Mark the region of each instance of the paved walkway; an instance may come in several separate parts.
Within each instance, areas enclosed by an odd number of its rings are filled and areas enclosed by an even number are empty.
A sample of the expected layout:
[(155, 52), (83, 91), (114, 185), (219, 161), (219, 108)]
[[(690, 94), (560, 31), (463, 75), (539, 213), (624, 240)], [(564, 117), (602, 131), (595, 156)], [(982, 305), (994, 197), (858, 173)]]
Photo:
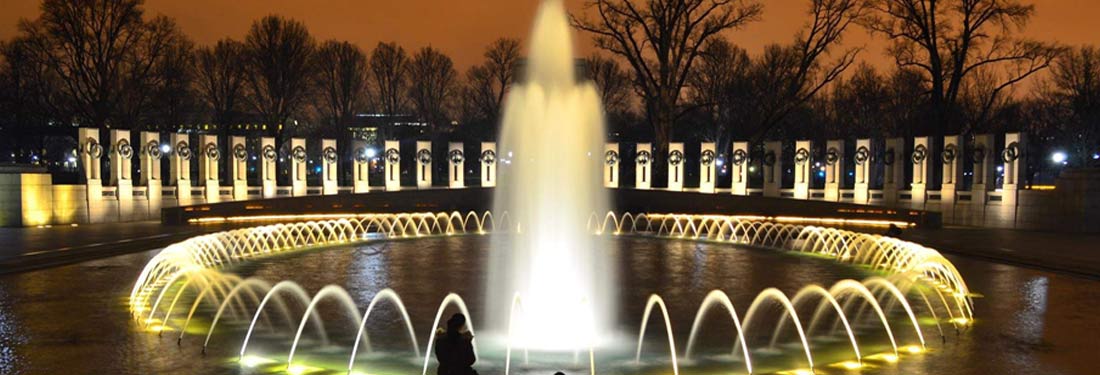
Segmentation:
[(954, 254), (1049, 271), (1065, 273), (1092, 279), (1100, 279), (1100, 235), (1088, 234), (1060, 233), (962, 227), (946, 227), (941, 229), (912, 229), (903, 234), (901, 238), (928, 246), (947, 254)]
[(72, 226), (59, 226), (32, 228), (0, 228), (0, 274), (20, 272), (80, 262), (93, 259), (160, 248), (196, 235), (222, 230), (229, 228), (224, 226), (165, 226), (155, 221), (147, 222), (98, 224)]

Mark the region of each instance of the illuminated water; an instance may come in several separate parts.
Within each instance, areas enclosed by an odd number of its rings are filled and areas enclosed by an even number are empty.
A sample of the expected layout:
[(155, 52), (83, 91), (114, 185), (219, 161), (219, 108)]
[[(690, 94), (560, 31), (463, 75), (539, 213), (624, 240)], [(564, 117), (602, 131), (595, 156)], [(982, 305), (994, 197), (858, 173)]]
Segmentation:
[[(130, 291), (134, 276), (152, 254), (138, 254), (0, 278), (0, 374), (72, 373), (165, 374), (285, 373), (285, 368), (243, 367), (235, 360), (246, 327), (236, 324), (217, 329), (206, 356), (200, 350), (205, 331), (196, 329), (178, 347), (172, 331), (159, 338), (131, 319), (122, 298)], [(817, 373), (834, 374), (1093, 374), (1094, 338), (1100, 335), (1100, 282), (963, 258), (952, 258), (972, 287), (986, 296), (975, 301), (980, 320), (968, 332), (949, 333), (945, 342), (928, 326), (929, 353), (906, 357), (902, 362), (852, 372), (834, 368), (819, 368)], [(863, 272), (815, 258), (695, 242), (624, 238), (609, 246), (621, 276), (622, 304), (614, 310), (621, 332), (635, 332), (649, 294), (659, 292), (668, 303), (678, 348), (685, 348), (696, 309), (712, 288), (729, 291), (732, 304), (743, 314), (759, 291), (774, 286), (792, 296), (805, 285), (866, 276)], [(235, 269), (241, 273), (271, 280), (294, 279), (312, 294), (329, 284), (345, 285), (362, 312), (377, 292), (391, 286), (404, 300), (422, 346), (439, 303), (448, 292), (457, 292), (468, 300), (475, 323), (484, 325), (487, 237), (453, 237), (371, 244), (277, 257)], [(379, 304), (367, 328), (374, 349), (384, 354), (361, 355), (357, 366), (389, 366), (394, 374), (420, 373), (402, 318), (391, 305)], [(733, 329), (715, 314), (708, 318), (694, 355), (712, 362), (683, 364), (683, 374), (744, 373), (742, 362), (723, 361), (732, 348)], [(344, 367), (356, 327), (335, 302), (319, 306), (336, 349), (316, 347), (316, 333), (308, 330), (298, 357), (306, 361), (330, 359), (335, 369)], [(667, 369), (667, 347), (661, 321), (651, 318), (641, 368), (633, 367), (633, 345), (628, 343), (622, 357), (603, 358), (601, 374), (660, 373)], [(799, 348), (787, 341), (779, 344), (787, 355), (761, 359), (758, 365), (775, 369), (799, 367)], [(290, 346), (286, 336), (265, 336), (257, 342), (257, 350), (284, 360)], [(548, 369), (566, 369), (567, 374), (585, 373), (569, 356), (526, 373), (549, 374)], [(476, 367), (484, 374), (501, 373), (501, 354), (486, 357)], [(890, 351), (884, 334), (878, 336), (879, 343), (861, 343), (866, 355)], [(899, 332), (898, 340), (907, 343), (916, 339), (911, 332)], [(766, 342), (770, 329), (756, 332), (757, 342)], [(849, 355), (842, 340), (832, 344), (840, 354)]]
[(578, 83), (576, 79), (572, 32), (560, 0), (549, 0), (540, 6), (530, 39), (525, 81), (512, 87), (506, 102), (500, 139), (503, 162), (495, 194), (494, 211), (508, 214), (518, 225), (518, 236), (511, 240), (494, 242), (489, 277), (488, 321), (490, 330), (499, 334), (507, 333), (511, 307), (518, 294), (526, 313), (514, 320), (515, 344), (541, 350), (568, 351), (598, 343), (612, 333), (615, 274), (606, 253), (584, 227), (590, 213), (607, 211), (607, 196), (601, 184), (604, 136), (603, 115), (598, 95), (591, 83)]

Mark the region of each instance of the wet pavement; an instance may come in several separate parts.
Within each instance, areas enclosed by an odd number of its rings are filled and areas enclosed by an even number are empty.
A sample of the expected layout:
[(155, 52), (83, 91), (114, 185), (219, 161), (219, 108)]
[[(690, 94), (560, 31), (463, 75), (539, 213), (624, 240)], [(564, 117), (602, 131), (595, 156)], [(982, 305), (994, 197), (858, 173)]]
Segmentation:
[[(172, 331), (159, 338), (131, 319), (123, 301), (139, 271), (154, 252), (144, 252), (0, 277), (0, 374), (77, 373), (143, 374), (195, 374), (256, 373), (233, 362), (242, 332), (232, 329), (216, 337), (211, 353), (200, 355), (200, 338), (189, 336), (178, 347)], [(976, 325), (957, 334), (950, 330), (941, 342), (933, 327), (923, 329), (929, 338), (929, 353), (906, 357), (898, 364), (878, 364), (859, 371), (818, 369), (821, 374), (1095, 374), (1096, 337), (1100, 337), (1100, 282), (1061, 272), (1051, 272), (966, 257), (950, 256), (973, 290), (984, 295), (975, 301)], [(837, 279), (864, 276), (862, 271), (824, 263), (819, 259), (687, 241), (624, 239), (618, 245), (620, 284), (624, 285), (619, 312), (622, 330), (635, 335), (641, 309), (649, 293), (659, 293), (669, 302), (678, 346), (682, 349), (696, 308), (707, 291), (717, 288), (727, 291), (742, 314), (755, 293), (767, 287), (777, 287), (790, 294), (809, 282), (826, 284)], [(484, 276), (480, 264), (484, 264), (487, 242), (481, 237), (448, 238), (390, 242), (308, 252), (261, 261), (232, 269), (239, 274), (259, 276), (270, 281), (293, 279), (313, 293), (328, 283), (347, 287), (362, 311), (374, 292), (389, 286), (401, 293), (424, 346), (428, 324), (439, 300), (450, 290), (467, 297), (474, 317), (482, 315)], [(392, 313), (373, 329), (377, 336), (376, 348), (408, 348)], [(711, 355), (729, 351), (728, 333), (716, 318), (703, 340)], [(600, 373), (650, 373), (663, 372), (630, 367), (610, 357), (603, 366), (617, 367)], [(660, 324), (654, 321), (646, 357), (660, 357)], [(715, 374), (732, 372), (687, 367), (681, 373)], [(411, 364), (394, 373), (420, 373)], [(274, 340), (270, 350), (285, 351), (282, 341)], [(497, 368), (485, 363), (482, 374), (498, 373)], [(339, 316), (329, 312), (326, 319), (340, 321)], [(336, 325), (332, 332), (345, 332)], [(882, 338), (870, 338), (869, 345)]]
[(163, 247), (190, 237), (231, 228), (225, 225), (191, 226), (166, 226), (154, 221), (141, 222), (52, 226), (24, 228), (0, 228), (0, 275), (45, 268), (124, 254), (146, 251)]

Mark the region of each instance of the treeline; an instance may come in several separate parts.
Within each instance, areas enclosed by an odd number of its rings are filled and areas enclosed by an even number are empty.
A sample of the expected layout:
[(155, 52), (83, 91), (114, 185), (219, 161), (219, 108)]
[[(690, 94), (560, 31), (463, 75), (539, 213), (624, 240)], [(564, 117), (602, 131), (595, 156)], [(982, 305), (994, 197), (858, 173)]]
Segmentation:
[[(572, 24), (604, 53), (585, 58), (586, 70), (602, 95), (614, 139), (655, 141), (660, 151), (671, 140), (716, 140), (724, 150), (733, 139), (836, 138), (963, 134), (1022, 130), (1031, 133), (1034, 141), (1067, 148), (1075, 163), (1086, 164), (1100, 149), (1100, 52), (1095, 46), (1069, 47), (1028, 38), (1023, 34), (1036, 6), (1016, 0), (807, 0), (807, 25), (785, 42), (772, 44), (754, 56), (725, 38), (764, 17), (764, 4), (758, 0), (589, 0), (584, 13), (571, 15)], [(395, 43), (380, 43), (368, 52), (346, 41), (317, 41), (299, 20), (274, 15), (255, 21), (242, 41), (226, 39), (209, 46), (196, 46), (169, 17), (145, 15), (142, 0), (44, 0), (39, 18), (20, 22), (18, 36), (0, 45), (0, 127), (6, 130), (70, 127), (74, 124), (139, 129), (156, 126), (170, 130), (182, 124), (284, 124), (283, 130), (299, 134), (332, 134), (359, 113), (402, 114), (431, 125), (431, 134), (478, 140), (493, 137), (508, 86), (516, 79), (522, 44), (516, 39), (500, 39), (485, 48), (483, 61), (460, 74), (447, 54), (430, 46), (410, 51)], [(888, 42), (894, 66), (885, 69), (859, 64), (862, 47), (844, 47), (845, 34), (861, 29)]]
[[(40, 133), (52, 127), (92, 126), (117, 128), (174, 130), (182, 125), (205, 124), (223, 125), (264, 124), (298, 134), (331, 134), (364, 113), (404, 116), (429, 125), (433, 134), (448, 133), (460, 124), (468, 137), (491, 137), (507, 89), (516, 77), (521, 53), (520, 40), (500, 38), (486, 47), (483, 61), (460, 74), (448, 54), (430, 46), (410, 51), (395, 43), (380, 43), (368, 52), (344, 40), (317, 41), (302, 22), (275, 14), (255, 21), (242, 40), (224, 39), (207, 46), (196, 46), (169, 17), (146, 15), (142, 0), (44, 0), (38, 19), (20, 21), (18, 36), (0, 45), (0, 127), (9, 131), (24, 129)], [(601, 80), (618, 79), (626, 75), (611, 61), (596, 59)]]

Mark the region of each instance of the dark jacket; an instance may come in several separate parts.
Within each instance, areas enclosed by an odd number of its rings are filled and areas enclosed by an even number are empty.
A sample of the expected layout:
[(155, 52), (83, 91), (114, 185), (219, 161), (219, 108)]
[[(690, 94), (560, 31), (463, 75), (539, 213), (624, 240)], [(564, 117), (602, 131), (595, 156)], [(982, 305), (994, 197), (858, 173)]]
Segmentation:
[(458, 332), (454, 333), (442, 333), (438, 339), (434, 349), (439, 365), (437, 372), (438, 375), (476, 375), (477, 373), (472, 367), (476, 360), (472, 343), (473, 336), (468, 332)]

